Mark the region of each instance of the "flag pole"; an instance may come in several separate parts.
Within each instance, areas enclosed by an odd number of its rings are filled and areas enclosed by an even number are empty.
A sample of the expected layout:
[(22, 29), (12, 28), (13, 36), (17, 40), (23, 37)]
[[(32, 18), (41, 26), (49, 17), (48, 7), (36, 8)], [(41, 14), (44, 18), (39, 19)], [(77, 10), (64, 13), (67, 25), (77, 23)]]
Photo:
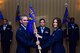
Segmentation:
[[(37, 38), (37, 42), (38, 41), (39, 41), (38, 37), (37, 37), (38, 33), (36, 32), (35, 34)], [(36, 29), (37, 31), (35, 21), (34, 23), (34, 29)], [(39, 53), (41, 53), (41, 49), (39, 49)], [(39, 44), (38, 47), (41, 47)]]
[[(38, 37), (37, 37), (38, 33), (36, 32), (35, 34), (37, 38), (37, 42), (38, 41), (39, 41)], [(34, 25), (34, 29), (36, 29), (37, 30), (35, 22), (33, 23)], [(41, 49), (37, 49), (39, 50), (39, 53), (41, 53)], [(42, 46), (38, 45), (38, 48)]]
[[(66, 24), (66, 29), (67, 31), (66, 32), (68, 37), (68, 21)], [(67, 40), (67, 52), (69, 52), (69, 42)], [(68, 6), (68, 2), (66, 2), (65, 5), (66, 9)]]
[[(31, 3), (30, 6), (30, 13), (31, 11), (30, 15), (31, 13), (30, 17), (32, 17), (33, 21), (34, 29), (37, 30), (35, 20), (34, 22), (35, 18), (35, 14), (34, 9), (33, 10)], [(35, 35), (37, 39), (37, 41), (39, 41), (38, 36), (38, 34), (36, 30)], [(41, 49), (39, 49), (40, 46), (41, 48), (40, 43), (38, 46), (39, 53), (41, 53)]]

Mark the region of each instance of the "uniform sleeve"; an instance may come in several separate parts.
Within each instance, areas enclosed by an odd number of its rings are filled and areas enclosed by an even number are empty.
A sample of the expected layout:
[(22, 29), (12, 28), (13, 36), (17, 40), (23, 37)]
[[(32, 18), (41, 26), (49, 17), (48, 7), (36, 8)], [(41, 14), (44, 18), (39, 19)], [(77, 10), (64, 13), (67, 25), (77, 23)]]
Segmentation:
[(77, 24), (77, 28), (76, 31), (77, 35), (76, 36), (77, 40), (79, 40), (79, 28)]
[(10, 39), (11, 41), (13, 37), (13, 33), (12, 26), (10, 26)]
[(51, 46), (55, 43), (61, 40), (62, 38), (62, 34), (63, 36), (62, 31), (61, 32), (60, 30), (56, 32), (53, 38), (52, 34), (48, 43), (47, 41), (47, 44), (43, 45), (42, 48), (45, 49), (46, 47), (50, 47)]
[(36, 45), (33, 41), (27, 40), (24, 34), (19, 30), (16, 32), (16, 37), (17, 43), (22, 45), (23, 46), (36, 47)]
[(1, 25), (0, 27), (0, 35), (1, 33)]

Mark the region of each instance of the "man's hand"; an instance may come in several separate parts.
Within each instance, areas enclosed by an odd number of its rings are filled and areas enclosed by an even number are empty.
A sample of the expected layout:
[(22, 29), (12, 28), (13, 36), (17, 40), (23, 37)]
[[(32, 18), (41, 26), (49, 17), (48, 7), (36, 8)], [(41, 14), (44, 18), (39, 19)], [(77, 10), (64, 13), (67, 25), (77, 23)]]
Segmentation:
[(34, 34), (38, 33), (37, 32), (37, 29), (34, 29)]
[(38, 49), (41, 50), (42, 49), (40, 45), (38, 45)]
[(36, 45), (40, 45), (40, 42), (38, 41), (36, 41)]
[(34, 29), (34, 35), (35, 33), (37, 38), (41, 38), (42, 40), (42, 36), (41, 36), (37, 33), (37, 29)]

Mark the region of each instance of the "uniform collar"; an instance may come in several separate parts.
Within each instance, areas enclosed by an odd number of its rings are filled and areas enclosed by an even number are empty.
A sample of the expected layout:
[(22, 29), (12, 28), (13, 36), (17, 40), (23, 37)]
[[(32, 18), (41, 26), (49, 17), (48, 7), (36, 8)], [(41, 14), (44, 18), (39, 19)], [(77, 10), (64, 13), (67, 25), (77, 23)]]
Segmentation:
[(25, 30), (28, 28), (26, 27), (25, 27), (22, 23), (21, 25), (24, 29)]
[(53, 29), (55, 30), (53, 31), (55, 31), (59, 28), (57, 27)]
[(45, 26), (43, 27), (41, 27), (43, 26), (39, 27), (42, 29), (43, 28), (44, 30)]

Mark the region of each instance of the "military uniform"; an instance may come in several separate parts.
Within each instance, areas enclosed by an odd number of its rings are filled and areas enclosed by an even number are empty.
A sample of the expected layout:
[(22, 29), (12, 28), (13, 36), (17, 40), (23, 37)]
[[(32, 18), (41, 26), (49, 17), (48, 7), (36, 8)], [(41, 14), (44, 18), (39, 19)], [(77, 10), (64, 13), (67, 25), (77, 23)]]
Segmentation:
[(36, 47), (36, 44), (31, 40), (34, 39), (35, 36), (27, 31), (27, 28), (25, 27), (21, 24), (21, 25), (17, 31), (16, 34), (17, 46), (17, 48), (16, 53), (30, 53), (30, 47)]
[(47, 48), (45, 47), (51, 47), (51, 53), (65, 53), (65, 50), (63, 44), (63, 33), (62, 29), (59, 28), (55, 29), (55, 30), (51, 35), (49, 42), (46, 43), (48, 44), (43, 45), (42, 48), (45, 49)]
[(79, 39), (79, 28), (77, 24), (71, 23), (68, 25), (68, 30), (69, 42), (69, 52), (71, 53), (75, 53), (76, 51), (76, 45)]
[[(50, 35), (50, 29), (47, 27), (43, 27), (39, 26), (38, 28), (37, 26), (38, 34), (40, 35), (45, 38), (39, 39), (40, 43), (41, 46), (45, 44), (49, 41), (48, 39)], [(47, 49), (43, 49), (42, 48), (41, 53), (48, 53), (48, 49), (50, 48), (45, 48)], [(39, 53), (38, 50), (37, 53)]]
[(10, 25), (6, 25), (8, 24), (4, 25), (1, 25), (0, 28), (1, 40), (1, 44), (3, 52), (4, 53), (10, 53), (10, 46), (12, 39), (13, 34), (12, 30), (12, 26)]

